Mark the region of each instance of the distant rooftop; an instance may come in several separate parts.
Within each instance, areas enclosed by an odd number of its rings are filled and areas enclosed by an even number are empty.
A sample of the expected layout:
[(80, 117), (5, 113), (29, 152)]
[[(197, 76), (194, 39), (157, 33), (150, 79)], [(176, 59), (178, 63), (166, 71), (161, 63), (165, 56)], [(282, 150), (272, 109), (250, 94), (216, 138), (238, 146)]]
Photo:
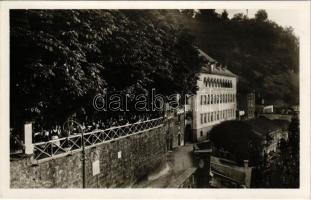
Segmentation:
[(205, 73), (219, 75), (233, 77), (239, 77), (233, 73), (224, 66), (208, 55), (203, 51), (200, 49), (198, 49), (200, 55), (205, 58), (208, 63), (203, 66), (201, 70), (202, 73)]
[(244, 121), (251, 126), (253, 130), (254, 131), (258, 133), (264, 135), (282, 128), (276, 125), (273, 121), (264, 117), (260, 117), (258, 118), (248, 120)]

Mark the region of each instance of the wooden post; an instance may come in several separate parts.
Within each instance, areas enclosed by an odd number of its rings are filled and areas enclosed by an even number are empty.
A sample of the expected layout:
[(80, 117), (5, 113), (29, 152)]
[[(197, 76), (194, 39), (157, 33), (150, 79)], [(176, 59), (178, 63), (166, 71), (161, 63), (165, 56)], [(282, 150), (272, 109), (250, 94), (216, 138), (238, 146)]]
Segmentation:
[(33, 150), (32, 135), (32, 123), (26, 123), (24, 126), (24, 139), (25, 149), (25, 153), (26, 155), (30, 155), (33, 154)]

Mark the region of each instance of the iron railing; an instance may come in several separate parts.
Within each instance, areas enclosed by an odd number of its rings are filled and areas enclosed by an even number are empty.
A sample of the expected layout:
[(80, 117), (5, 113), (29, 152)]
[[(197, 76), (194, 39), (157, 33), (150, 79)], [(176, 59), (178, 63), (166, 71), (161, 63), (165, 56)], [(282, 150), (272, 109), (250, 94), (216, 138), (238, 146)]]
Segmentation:
[[(154, 119), (116, 127), (112, 127), (104, 130), (95, 130), (91, 132), (85, 133), (83, 137), (85, 148), (89, 148), (103, 143), (110, 142), (133, 135), (146, 131), (157, 128), (162, 127), (164, 123), (164, 117)], [(82, 133), (78, 133), (70, 136), (44, 142), (33, 143), (34, 149), (34, 160), (43, 160), (57, 157), (61, 157), (66, 155), (72, 152), (80, 151), (82, 147)]]

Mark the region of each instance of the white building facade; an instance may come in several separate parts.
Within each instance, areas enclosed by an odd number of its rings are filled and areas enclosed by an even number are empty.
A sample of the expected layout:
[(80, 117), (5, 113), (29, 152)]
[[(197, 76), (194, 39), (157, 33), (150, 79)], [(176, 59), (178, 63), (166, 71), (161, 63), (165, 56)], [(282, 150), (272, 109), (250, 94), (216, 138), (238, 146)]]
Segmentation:
[(237, 88), (237, 76), (231, 72), (225, 67), (222, 66), (203, 52), (200, 51), (201, 55), (205, 57), (209, 61), (207, 65), (203, 67), (199, 75), (199, 79), (197, 82), (198, 90), (196, 94), (188, 98), (186, 107), (186, 111), (190, 111), (192, 114), (191, 127), (192, 125), (192, 140), (196, 142), (197, 141), (202, 141), (208, 139), (209, 132), (213, 126), (227, 120), (232, 120), (236, 119), (236, 114), (237, 104), (236, 100)]

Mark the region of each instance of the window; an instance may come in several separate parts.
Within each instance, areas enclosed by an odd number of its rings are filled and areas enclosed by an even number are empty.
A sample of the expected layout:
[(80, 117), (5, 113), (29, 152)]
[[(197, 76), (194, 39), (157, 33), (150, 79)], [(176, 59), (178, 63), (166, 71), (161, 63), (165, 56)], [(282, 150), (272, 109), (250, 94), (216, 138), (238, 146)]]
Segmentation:
[(222, 103), (222, 94), (220, 94), (220, 103)]
[(211, 94), (211, 104), (213, 104), (213, 94)]
[(203, 134), (203, 131), (200, 131), (200, 135), (202, 138)]
[(201, 124), (203, 124), (203, 114), (199, 115), (201, 116)]
[(210, 113), (211, 117), (211, 122), (213, 122), (213, 113), (214, 112)]
[(206, 95), (204, 95), (204, 105), (208, 104), (207, 103), (206, 99)]
[(208, 113), (208, 122), (210, 122), (210, 113)]
[(219, 111), (217, 111), (217, 120), (219, 120)]
[(206, 103), (210, 104), (210, 95), (208, 95), (208, 99), (207, 100), (208, 102)]
[(201, 102), (200, 102), (202, 106), (203, 102), (203, 95), (201, 95)]
[(223, 109), (222, 113), (223, 115), (223, 120), (225, 117), (225, 111)]
[(217, 102), (216, 99), (216, 95), (214, 95), (214, 104), (218, 103)]
[(207, 123), (206, 114), (205, 112), (204, 115), (204, 123)]

